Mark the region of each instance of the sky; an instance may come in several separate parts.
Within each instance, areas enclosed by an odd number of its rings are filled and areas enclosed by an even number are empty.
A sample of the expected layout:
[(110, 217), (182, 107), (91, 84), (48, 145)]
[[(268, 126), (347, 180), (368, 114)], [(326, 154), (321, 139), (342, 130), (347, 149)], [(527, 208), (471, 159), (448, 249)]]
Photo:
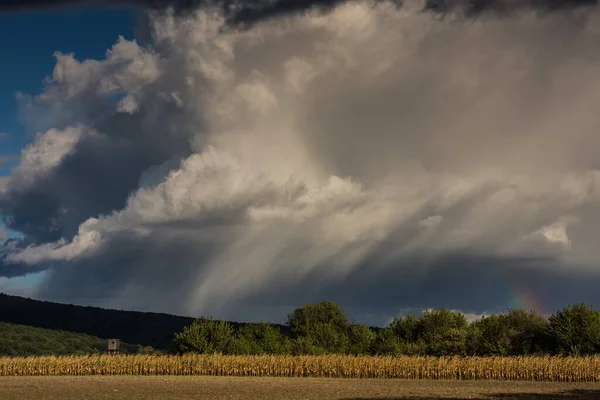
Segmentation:
[(407, 0), (403, 2), (329, 1), (250, 3), (232, 11), (219, 5), (190, 8), (175, 0), (158, 10), (130, 0), (131, 9), (113, 9), (108, 0), (92, 9), (73, 8), (69, 1), (23, 2), (19, 10), (0, 9), (0, 34), (10, 62), (0, 62), (0, 133), (0, 157), (6, 157), (0, 180), (0, 205), (5, 243), (0, 249), (0, 290), (53, 301), (243, 321), (268, 320), (279, 323), (295, 306), (325, 300), (338, 301), (356, 321), (381, 326), (398, 314), (439, 307), (462, 311), (472, 317), (521, 307), (547, 314), (579, 301), (600, 307), (598, 251), (600, 204), (599, 125), (600, 14), (594, 1), (437, 1)]
[[(3, 50), (3, 60), (0, 64), (0, 74), (3, 78), (0, 87), (0, 185), (18, 163), (21, 149), (31, 142), (36, 132), (28, 127), (21, 119), (18, 97), (19, 93), (27, 95), (37, 94), (44, 86), (44, 79), (52, 74), (55, 64), (54, 53), (59, 52), (67, 54), (72, 53), (81, 58), (102, 58), (119, 34), (128, 39), (134, 38), (134, 25), (139, 12), (130, 8), (108, 9), (100, 7), (78, 7), (57, 10), (51, 9), (14, 13), (0, 13), (0, 46)], [(31, 289), (40, 282), (41, 274), (22, 276), (11, 280), (0, 278), (0, 290), (17, 294), (35, 294)], [(9, 230), (0, 218), (0, 242), (7, 238), (20, 236), (19, 232)]]

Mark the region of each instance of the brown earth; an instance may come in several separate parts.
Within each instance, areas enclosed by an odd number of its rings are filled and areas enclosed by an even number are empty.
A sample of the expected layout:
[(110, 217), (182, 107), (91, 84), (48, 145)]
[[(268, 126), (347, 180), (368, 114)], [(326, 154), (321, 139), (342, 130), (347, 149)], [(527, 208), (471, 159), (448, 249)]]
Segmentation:
[(543, 400), (565, 399), (576, 400), (600, 400), (600, 384), (574, 384), (543, 382), (463, 381), (385, 380), (326, 379), (306, 378), (253, 378), (164, 376), (152, 377), (128, 376), (103, 376), (57, 377), (0, 377), (0, 400), (39, 400), (43, 399), (72, 400), (122, 399), (136, 400), (175, 399), (179, 400), (198, 399), (231, 400), (270, 399), (314, 400), (319, 399), (358, 400), (380, 399), (393, 400), (407, 399), (416, 400), (450, 399)]

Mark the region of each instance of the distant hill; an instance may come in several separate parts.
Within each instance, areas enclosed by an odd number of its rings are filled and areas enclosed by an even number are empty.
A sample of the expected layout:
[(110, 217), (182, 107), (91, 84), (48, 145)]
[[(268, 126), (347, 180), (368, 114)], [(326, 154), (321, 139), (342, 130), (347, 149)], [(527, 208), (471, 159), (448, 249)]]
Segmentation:
[[(4, 323), (0, 323), (0, 356), (25, 356), (58, 355), (81, 355), (107, 352), (107, 340), (81, 333), (75, 333), (59, 330), (46, 329), (14, 324)], [(135, 353), (141, 351), (141, 346), (130, 345), (122, 342), (120, 348), (121, 352), (130, 353)]]
[[(10, 323), (50, 329), (55, 329), (86, 334), (104, 339), (118, 338), (127, 343), (150, 346), (156, 349), (169, 351), (173, 349), (173, 338), (174, 334), (193, 322), (193, 318), (160, 313), (112, 310), (94, 307), (72, 305), (42, 301), (0, 293), (0, 322)], [(230, 322), (236, 328), (245, 324)], [(284, 331), (285, 326), (275, 325)]]

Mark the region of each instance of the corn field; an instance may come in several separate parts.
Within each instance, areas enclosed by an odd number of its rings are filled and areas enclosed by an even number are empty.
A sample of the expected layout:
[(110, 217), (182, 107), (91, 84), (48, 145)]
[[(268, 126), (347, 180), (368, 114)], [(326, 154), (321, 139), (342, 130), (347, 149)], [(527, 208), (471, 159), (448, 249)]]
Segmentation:
[(83, 375), (202, 375), (225, 376), (362, 378), (435, 379), (466, 380), (513, 380), (579, 382), (600, 382), (600, 357), (565, 358), (561, 357), (428, 357), (314, 356), (233, 356), (211, 355), (155, 356), (131, 355), (96, 355), (87, 356), (0, 358), (0, 376)]

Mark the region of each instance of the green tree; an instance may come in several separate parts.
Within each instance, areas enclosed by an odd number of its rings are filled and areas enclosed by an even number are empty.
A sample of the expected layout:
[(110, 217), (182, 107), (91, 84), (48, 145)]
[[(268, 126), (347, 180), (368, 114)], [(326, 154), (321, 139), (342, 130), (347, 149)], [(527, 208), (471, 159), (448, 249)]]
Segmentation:
[(392, 329), (394, 333), (401, 341), (410, 343), (418, 341), (419, 333), (419, 319), (411, 314), (406, 315), (408, 316), (400, 317), (395, 317), (390, 324), (390, 328)]
[(136, 353), (140, 354), (151, 355), (160, 355), (163, 353), (159, 350), (155, 349), (150, 346), (144, 346), (138, 345), (139, 347), (136, 352)]
[(368, 354), (371, 352), (373, 344), (377, 336), (367, 325), (355, 325), (350, 326), (350, 340), (349, 353), (355, 355), (361, 355)]
[(226, 353), (234, 355), (258, 355), (263, 354), (263, 350), (261, 346), (257, 343), (248, 339), (248, 338), (235, 335), (228, 343)]
[(451, 311), (444, 308), (424, 312), (419, 319), (418, 330), (418, 339), (425, 343), (426, 353), (430, 355), (442, 356), (447, 355), (462, 355), (466, 354), (466, 341), (468, 324), (463, 314), (459, 312)]
[(401, 354), (401, 343), (398, 337), (394, 333), (394, 331), (389, 327), (387, 327), (382, 329), (378, 332), (375, 340), (373, 344), (373, 352), (377, 355), (390, 355), (395, 356)]
[(526, 355), (543, 352), (545, 337), (548, 326), (548, 321), (542, 316), (532, 311), (527, 311), (520, 309), (512, 309), (506, 314), (501, 316), (501, 320), (507, 328), (507, 335), (509, 343), (508, 350), (508, 355)]
[(316, 304), (311, 304), (296, 308), (293, 312), (289, 314), (286, 323), (290, 328), (290, 334), (293, 336), (310, 336), (312, 325), (318, 323), (329, 323), (333, 325), (338, 332), (347, 332), (350, 325), (348, 318), (343, 310), (338, 304), (328, 301), (324, 301)]
[(486, 316), (474, 321), (469, 325), (466, 342), (467, 350), (467, 354), (476, 355), (493, 356), (491, 355), (504, 356), (509, 352), (510, 345), (510, 341), (507, 327), (504, 320), (501, 315)]
[(402, 354), (414, 356), (427, 354), (427, 346), (423, 338), (420, 334), (421, 330), (419, 319), (411, 314), (406, 315), (408, 316), (400, 317), (395, 317), (390, 324), (389, 327), (398, 339), (399, 343), (399, 352)]
[(293, 312), (289, 314), (286, 322), (290, 329), (290, 337), (297, 341), (296, 350), (302, 348), (297, 344), (302, 343), (303, 348), (312, 352), (320, 352), (319, 348), (328, 353), (343, 353), (347, 351), (349, 343), (349, 337), (350, 323), (343, 309), (338, 305), (332, 302), (326, 301), (316, 304), (311, 304), (296, 308)]
[(314, 345), (312, 341), (306, 337), (297, 337), (290, 340), (291, 354), (296, 355), (322, 355), (328, 353), (324, 348)]
[(248, 353), (238, 353), (241, 354), (279, 354), (285, 352), (284, 345), (284, 338), (279, 329), (266, 322), (261, 322), (257, 323), (252, 323), (245, 325), (239, 329), (236, 335), (236, 340), (241, 343), (237, 345), (247, 348)]
[(174, 341), (178, 351), (183, 352), (206, 353), (210, 354), (215, 353), (226, 353), (234, 332), (233, 327), (228, 322), (202, 317), (193, 321), (191, 325), (187, 326), (180, 332), (175, 334)]
[(317, 322), (312, 325), (310, 339), (313, 345), (323, 349), (325, 353), (336, 354), (346, 353), (349, 347), (350, 342), (349, 337), (347, 332), (336, 329), (335, 324), (329, 323)]
[(565, 308), (550, 316), (548, 330), (549, 334), (555, 341), (563, 352), (569, 352), (571, 355), (576, 356), (593, 353), (600, 343), (600, 313), (589, 306), (582, 304), (578, 304), (565, 307)]
[(501, 356), (510, 355), (526, 355), (543, 352), (546, 345), (546, 333), (548, 322), (545, 318), (532, 311), (528, 312), (521, 309), (512, 309), (506, 314), (492, 315), (484, 317), (472, 322), (469, 327), (467, 337), (467, 353), (481, 355), (497, 355)]

